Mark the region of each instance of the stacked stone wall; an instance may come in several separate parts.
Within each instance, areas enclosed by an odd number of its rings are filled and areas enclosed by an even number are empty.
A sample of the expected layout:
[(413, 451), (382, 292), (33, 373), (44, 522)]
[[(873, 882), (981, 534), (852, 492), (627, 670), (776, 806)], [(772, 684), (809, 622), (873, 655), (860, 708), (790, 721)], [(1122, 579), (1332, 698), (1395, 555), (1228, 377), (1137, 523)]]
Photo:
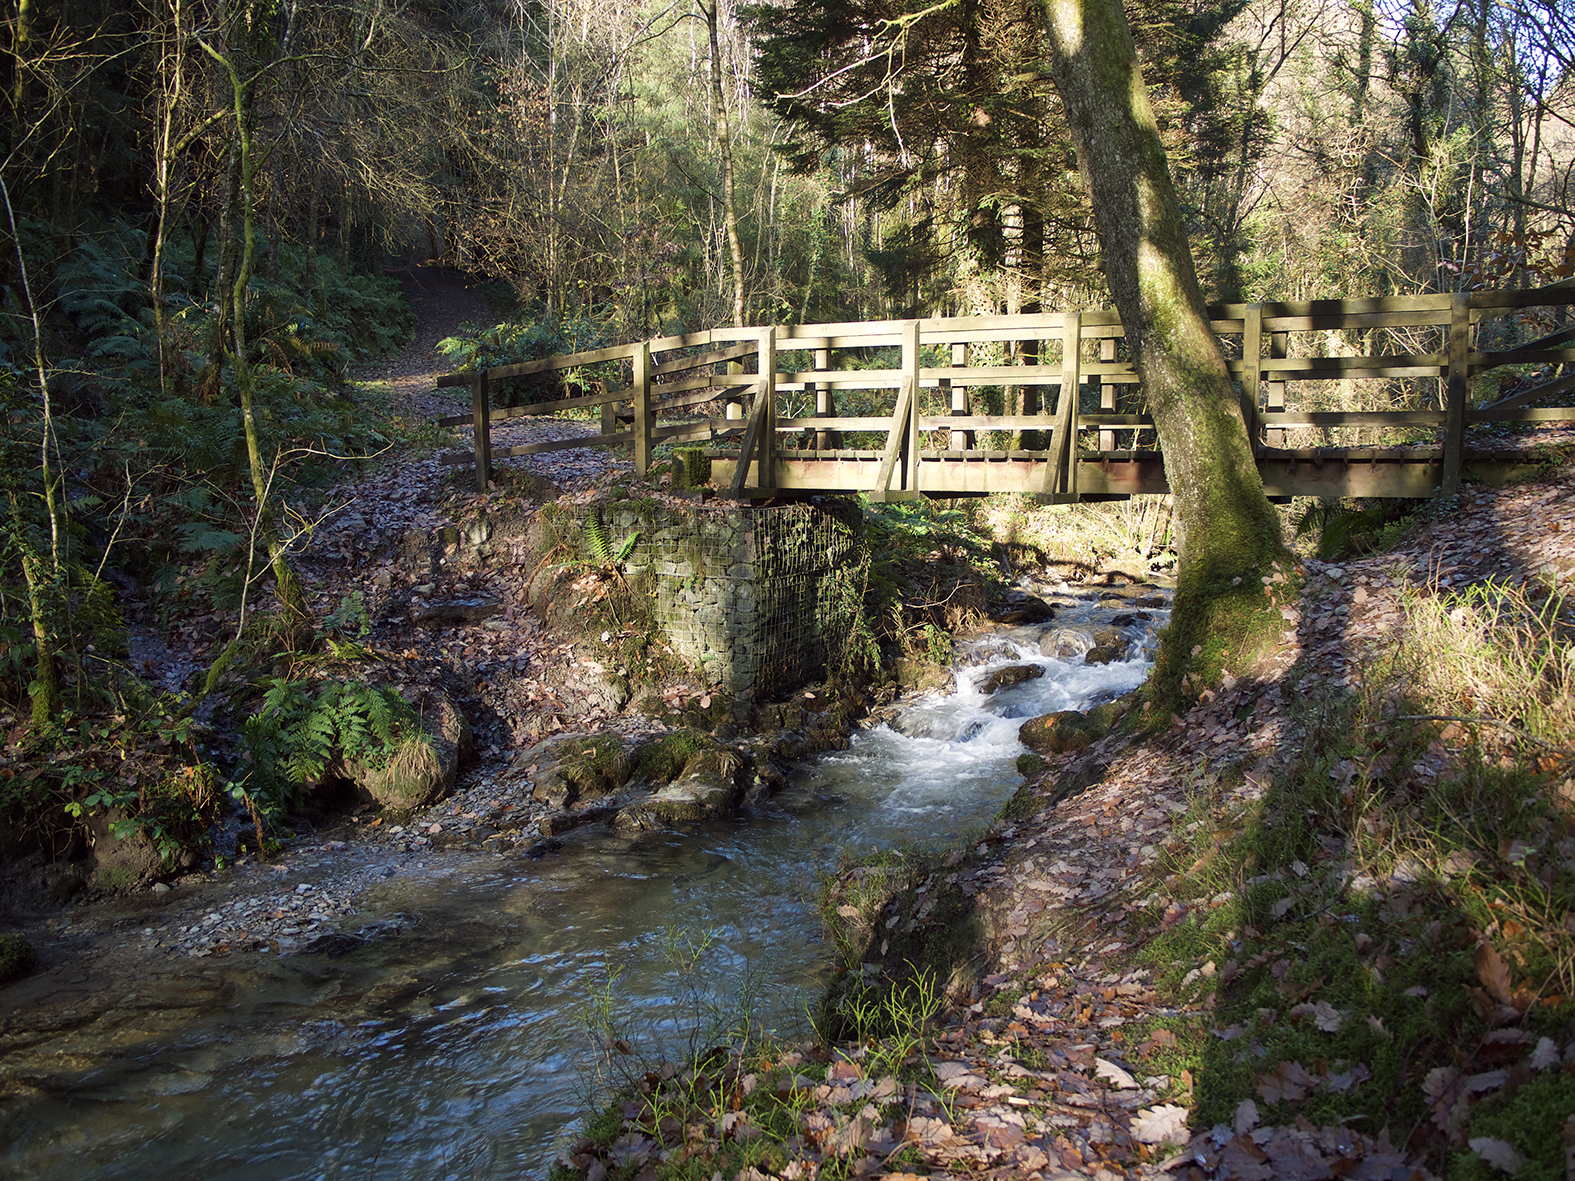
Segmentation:
[(609, 553), (617, 554), (633, 535), (636, 541), (624, 564), (625, 579), (651, 596), (657, 621), (675, 651), (712, 687), (758, 702), (824, 674), (828, 663), (839, 655), (850, 631), (862, 587), (855, 585), (862, 562), (862, 519), (856, 502), (830, 498), (818, 504), (763, 508), (744, 506), (680, 508), (636, 502), (602, 504), (574, 510), (580, 521), (573, 538), (585, 560), (598, 560), (592, 535), (598, 529)]

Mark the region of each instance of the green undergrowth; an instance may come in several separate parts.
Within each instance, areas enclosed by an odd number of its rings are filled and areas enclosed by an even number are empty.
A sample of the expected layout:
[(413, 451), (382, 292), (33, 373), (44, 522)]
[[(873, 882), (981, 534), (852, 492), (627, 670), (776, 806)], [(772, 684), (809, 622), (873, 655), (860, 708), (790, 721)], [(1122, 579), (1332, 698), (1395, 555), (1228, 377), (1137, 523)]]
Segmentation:
[[(1360, 687), (1349, 691), (1310, 684), (1296, 695), (1301, 741), (1275, 762), (1224, 771), (1196, 767), (1188, 811), (1175, 817), (1164, 852), (1166, 876), (1141, 919), (1151, 933), (1142, 956), (1172, 1003), (1212, 998), (1212, 1010), (1172, 1031), (1167, 1066), (1190, 1070), (1197, 1081), (1194, 1128), (1233, 1123), (1242, 1102), (1252, 1100), (1264, 1124), (1338, 1124), (1424, 1151), (1440, 1176), (1487, 1177), (1490, 1170), (1467, 1146), (1470, 1139), (1501, 1138), (1528, 1162), (1520, 1176), (1563, 1176), (1562, 1132), (1575, 1082), (1575, 1062), (1561, 1058), (1575, 1030), (1575, 787), (1567, 742), (1574, 729), (1568, 605), (1545, 588), (1488, 587), (1418, 592), (1407, 601), (1408, 640), (1362, 672)], [(1246, 774), (1258, 788), (1224, 801)]]

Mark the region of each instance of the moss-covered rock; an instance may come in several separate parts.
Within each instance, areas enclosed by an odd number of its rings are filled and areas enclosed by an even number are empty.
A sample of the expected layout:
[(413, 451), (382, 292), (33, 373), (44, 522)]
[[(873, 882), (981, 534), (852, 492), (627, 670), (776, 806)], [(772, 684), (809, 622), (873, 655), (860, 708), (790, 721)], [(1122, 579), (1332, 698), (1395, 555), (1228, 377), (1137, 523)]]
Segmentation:
[(955, 686), (955, 679), (951, 669), (926, 659), (914, 657), (901, 657), (895, 662), (894, 673), (898, 682), (905, 690), (917, 692), (950, 692)]
[(1019, 741), (1032, 750), (1041, 754), (1057, 754), (1081, 751), (1108, 733), (1108, 726), (1103, 727), (1084, 713), (1069, 710), (1057, 712), (1028, 720), (1019, 729)]
[(384, 808), (408, 812), (451, 794), (460, 765), (475, 758), (474, 738), (468, 721), (445, 695), (434, 692), (422, 708), (422, 733), (411, 735), (380, 762), (342, 761), (337, 771), (354, 784), (358, 794)]
[(0, 935), (0, 985), (8, 984), (27, 975), (37, 965), (37, 953), (24, 937), (14, 934)]
[(1045, 671), (1043, 665), (1029, 664), (1016, 664), (1002, 667), (991, 673), (981, 685), (981, 692), (986, 695), (993, 694), (1004, 688), (1009, 688), (1043, 676)]

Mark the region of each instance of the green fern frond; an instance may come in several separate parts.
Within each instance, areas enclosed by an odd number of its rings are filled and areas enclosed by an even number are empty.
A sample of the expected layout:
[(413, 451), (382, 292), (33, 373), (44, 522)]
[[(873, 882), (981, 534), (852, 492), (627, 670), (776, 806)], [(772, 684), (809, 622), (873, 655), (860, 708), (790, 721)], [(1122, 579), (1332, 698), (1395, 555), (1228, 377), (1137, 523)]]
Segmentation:
[(586, 536), (592, 555), (598, 563), (607, 564), (611, 559), (611, 551), (606, 531), (598, 513), (594, 510), (585, 517)]

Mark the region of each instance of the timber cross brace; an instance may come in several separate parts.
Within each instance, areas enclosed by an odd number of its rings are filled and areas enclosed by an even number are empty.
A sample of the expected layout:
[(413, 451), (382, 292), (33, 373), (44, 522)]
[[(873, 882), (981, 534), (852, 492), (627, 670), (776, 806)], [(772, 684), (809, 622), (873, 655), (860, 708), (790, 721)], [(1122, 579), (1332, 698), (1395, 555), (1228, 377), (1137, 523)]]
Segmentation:
[[(588, 446), (630, 447), (637, 477), (648, 475), (656, 446), (682, 444), (705, 446), (716, 482), (741, 500), (857, 492), (883, 502), (1019, 491), (1052, 503), (1110, 499), (1168, 491), (1151, 418), (1144, 413), (1131, 361), (1120, 356), (1123, 331), (1115, 311), (1096, 310), (892, 321), (723, 328), (441, 377), (439, 387), (470, 386), (473, 411), (440, 420), (441, 427), (472, 426), (473, 448), (443, 455), (443, 463), (474, 463), (479, 488), (486, 490), (493, 460)], [(1240, 391), (1242, 408), (1268, 495), (1407, 497), (1452, 496), (1465, 478), (1500, 483), (1537, 465), (1537, 454), (1507, 442), (1474, 446), (1466, 434), (1471, 424), (1575, 421), (1575, 329), (1569, 326), (1575, 282), (1540, 289), (1212, 306), (1209, 313)], [(596, 409), (600, 432), (576, 438), (492, 448), (496, 421)], [(562, 385), (561, 371), (607, 372), (599, 393), (494, 408), (494, 392), (523, 381)], [(1472, 399), (1472, 379), (1495, 369), (1504, 371), (1491, 398)], [(1361, 333), (1366, 351), (1358, 352), (1338, 334)], [(1338, 398), (1369, 409), (1319, 409)], [(1370, 432), (1380, 437), (1372, 446), (1341, 437)], [(977, 445), (991, 433), (1009, 445), (994, 449)], [(1433, 351), (1413, 351), (1419, 338), (1438, 342)]]

